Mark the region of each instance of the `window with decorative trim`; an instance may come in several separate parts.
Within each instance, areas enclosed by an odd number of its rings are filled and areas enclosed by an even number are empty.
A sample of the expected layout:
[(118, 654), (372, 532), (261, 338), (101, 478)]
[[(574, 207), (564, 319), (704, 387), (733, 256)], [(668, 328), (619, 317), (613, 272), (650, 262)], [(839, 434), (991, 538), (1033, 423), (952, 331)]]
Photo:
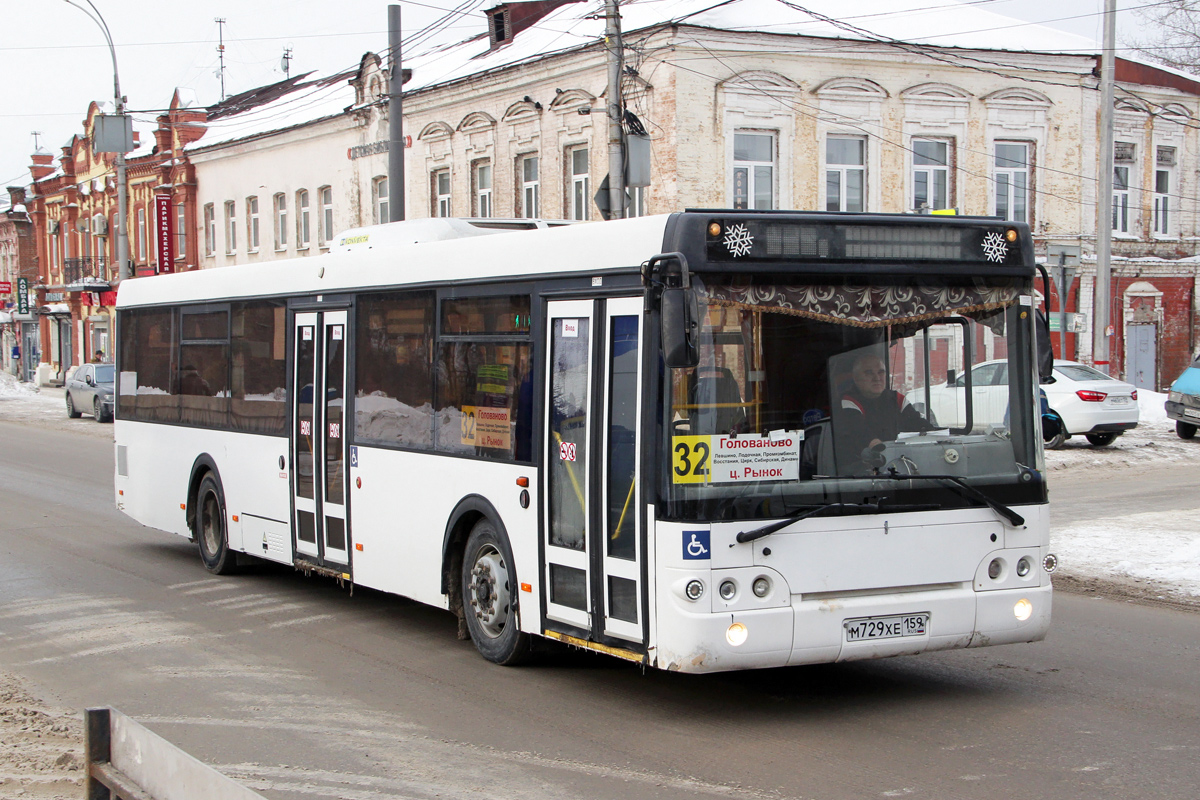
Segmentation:
[(861, 212), (866, 210), (866, 138), (832, 135), (826, 139), (826, 211)]
[(474, 207), (472, 212), (474, 216), (484, 218), (493, 216), (492, 166), (490, 161), (477, 161), (474, 165), (473, 173), (474, 189)]
[(449, 168), (434, 171), (432, 175), (433, 215), (437, 217), (451, 217), (451, 176)]
[(540, 198), (539, 159), (537, 155), (528, 155), (518, 158), (518, 167), (520, 191), (520, 216), (526, 218), (536, 218), (540, 216)]
[(273, 199), (274, 233), (274, 246), (276, 251), (286, 249), (288, 236), (287, 208), (286, 197), (285, 193), (277, 193)]
[(1114, 147), (1112, 210), (1112, 229), (1114, 233), (1128, 234), (1130, 230), (1130, 187), (1131, 171), (1137, 149), (1133, 143), (1123, 142), (1115, 142)]
[(953, 207), (952, 186), (950, 171), (953, 148), (953, 140), (935, 139), (912, 139), (912, 209), (917, 210), (939, 210)]
[(1029, 197), (1032, 144), (1024, 142), (1001, 142), (997, 141), (994, 146), (993, 172), (994, 190), (994, 214), (1006, 220), (1020, 222), (1029, 222)]
[(1155, 236), (1170, 236), (1172, 216), (1170, 210), (1171, 191), (1174, 184), (1174, 168), (1176, 161), (1176, 147), (1159, 146), (1156, 151), (1155, 188), (1153, 206), (1152, 230)]
[(578, 147), (568, 150), (570, 170), (569, 183), (570, 187), (569, 198), (569, 219), (579, 221), (588, 220), (590, 216), (591, 195), (590, 186), (589, 149), (585, 147)]
[[(236, 219), (236, 205), (235, 201), (226, 201), (224, 205), (225, 221), (225, 251), (227, 255), (231, 255), (237, 252)], [(139, 218), (139, 224), (143, 224), (141, 216)]]
[(734, 136), (733, 171), (733, 208), (738, 209), (770, 210), (775, 207), (775, 137), (773, 133), (754, 131), (735, 131)]
[(297, 237), (296, 244), (298, 249), (308, 249), (311, 240), (310, 211), (309, 207), (310, 201), (308, 190), (303, 189), (296, 192), (297, 230)]
[(323, 248), (328, 247), (330, 240), (334, 237), (333, 200), (332, 189), (329, 185), (319, 188), (320, 216), (318, 222), (318, 245)]
[(204, 204), (203, 212), (205, 239), (205, 255), (212, 256), (215, 251), (215, 208), (213, 203)]
[(260, 246), (260, 231), (259, 198), (256, 196), (251, 196), (246, 198), (247, 218), (247, 243), (248, 251), (252, 253), (258, 251)]
[(372, 184), (372, 196), (373, 220), (375, 224), (382, 224), (390, 221), (388, 177), (380, 176), (373, 179)]

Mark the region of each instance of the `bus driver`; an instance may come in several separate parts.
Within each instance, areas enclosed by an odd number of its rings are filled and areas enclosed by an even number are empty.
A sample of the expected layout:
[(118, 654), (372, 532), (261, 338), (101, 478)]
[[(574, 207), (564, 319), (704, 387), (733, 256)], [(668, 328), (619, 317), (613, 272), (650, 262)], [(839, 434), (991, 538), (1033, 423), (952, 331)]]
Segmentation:
[(900, 432), (925, 431), (934, 429), (902, 394), (887, 387), (887, 372), (881, 357), (870, 353), (858, 355), (853, 364), (851, 375), (852, 383), (846, 387), (835, 406), (833, 420), (835, 435), (837, 462), (842, 472), (861, 472), (870, 465), (867, 450), (883, 442), (896, 440)]

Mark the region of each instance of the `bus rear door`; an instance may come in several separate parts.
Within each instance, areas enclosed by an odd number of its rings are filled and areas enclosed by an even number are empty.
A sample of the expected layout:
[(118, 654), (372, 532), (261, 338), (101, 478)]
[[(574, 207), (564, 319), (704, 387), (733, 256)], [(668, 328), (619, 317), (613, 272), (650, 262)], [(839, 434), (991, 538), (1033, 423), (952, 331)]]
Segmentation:
[(545, 490), (545, 603), (549, 619), (586, 631), (592, 640), (617, 639), (641, 644), (644, 640), (643, 521), (641, 489), (636, 477), (641, 451), (640, 439), (642, 318), (642, 298), (549, 302), (547, 325), (548, 345)]

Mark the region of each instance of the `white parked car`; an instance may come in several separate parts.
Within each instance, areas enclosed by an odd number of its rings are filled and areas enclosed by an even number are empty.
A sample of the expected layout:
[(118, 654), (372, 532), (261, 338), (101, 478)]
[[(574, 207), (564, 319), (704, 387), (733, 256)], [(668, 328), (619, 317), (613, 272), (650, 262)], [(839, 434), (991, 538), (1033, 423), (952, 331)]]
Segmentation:
[[(1136, 427), (1138, 422), (1137, 389), (1133, 385), (1108, 376), (1092, 367), (1072, 361), (1055, 360), (1053, 381), (1042, 384), (1050, 408), (1062, 418), (1066, 430), (1046, 443), (1047, 448), (1056, 448), (1073, 435), (1084, 435), (1093, 446), (1107, 446), (1123, 433)], [(972, 397), (972, 425), (976, 430), (1005, 425), (1008, 406), (1008, 363), (1002, 359), (978, 364), (971, 369)], [(966, 377), (964, 373), (951, 383), (931, 387), (930, 396), (933, 413), (939, 426), (957, 428), (966, 424)]]

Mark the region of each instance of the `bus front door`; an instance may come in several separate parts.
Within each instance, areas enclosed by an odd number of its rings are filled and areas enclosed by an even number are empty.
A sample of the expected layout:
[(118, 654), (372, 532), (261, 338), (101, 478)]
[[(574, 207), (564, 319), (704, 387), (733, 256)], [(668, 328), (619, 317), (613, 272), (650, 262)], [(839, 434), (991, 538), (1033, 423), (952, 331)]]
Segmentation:
[(592, 640), (612, 639), (644, 643), (645, 589), (642, 574), (644, 547), (641, 489), (636, 477), (641, 451), (640, 437), (642, 318), (642, 298), (615, 299), (550, 302), (547, 326), (548, 344), (545, 494), (545, 572), (543, 580), (548, 619), (585, 631)]
[(346, 506), (344, 424), (343, 413), (345, 392), (347, 311), (297, 312), (293, 328), (295, 361), (293, 401), (292, 484), (295, 513), (294, 528), (294, 552), (320, 564), (338, 568), (349, 564)]

